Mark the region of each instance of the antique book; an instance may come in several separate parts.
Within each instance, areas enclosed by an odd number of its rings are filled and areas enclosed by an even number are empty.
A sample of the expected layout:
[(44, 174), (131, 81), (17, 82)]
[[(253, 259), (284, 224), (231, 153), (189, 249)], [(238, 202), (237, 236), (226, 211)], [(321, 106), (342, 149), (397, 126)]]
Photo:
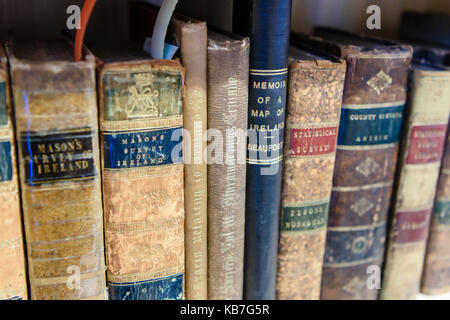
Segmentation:
[(208, 31), (208, 127), (214, 130), (208, 149), (208, 299), (215, 300), (242, 300), (243, 289), (244, 239), (245, 229), (245, 185), (246, 163), (246, 141), (248, 97), (249, 39), (233, 35)]
[(73, 63), (73, 46), (64, 40), (47, 42), (12, 42), (7, 45), (7, 52), (10, 59), (14, 105), (21, 191), (28, 261), (28, 278), (30, 286), (30, 298), (34, 300), (63, 299), (105, 299), (105, 273), (103, 231), (103, 215), (101, 193), (95, 70), (95, 58), (86, 50), (84, 60)]
[(301, 42), (298, 47), (291, 47), (290, 52), (288, 95), (284, 152), (284, 169), (282, 182), (280, 236), (278, 258), (277, 291), (277, 299), (299, 300), (312, 299), (316, 300), (320, 298), (320, 289), (325, 242), (327, 221), (331, 191), (343, 90), (346, 69), (344, 61), (327, 54), (301, 47)]
[(311, 39), (316, 44), (345, 59), (347, 64), (347, 71), (344, 89), (332, 192), (330, 206), (321, 290), (321, 299), (376, 299), (379, 293), (381, 266), (383, 261), (388, 213), (394, 177), (405, 102), (408, 71), (412, 56), (412, 47), (355, 35), (342, 31), (325, 28), (315, 28), (315, 35), (321, 37), (323, 41)]
[(440, 68), (422, 64), (412, 64), (409, 81), (408, 100), (405, 111), (405, 121), (402, 141), (399, 154), (397, 174), (390, 218), (390, 231), (387, 244), (383, 275), (382, 288), (380, 298), (400, 300), (409, 299), (416, 299), (419, 290), (430, 220), (446, 134), (449, 114), (450, 90), (450, 72)]
[(7, 61), (2, 44), (0, 42), (0, 210), (1, 214), (0, 219), (0, 300), (9, 299), (27, 299), (27, 287), (24, 248), (22, 229), (22, 223), (16, 159), (16, 149), (13, 125), (11, 117), (11, 108), (9, 78)]
[(103, 194), (107, 275), (107, 284), (110, 300), (150, 300), (183, 299), (184, 266), (184, 183), (181, 141), (183, 123), (182, 106), (184, 71), (179, 62), (170, 60), (153, 60), (150, 55), (130, 44), (93, 46), (92, 51), (97, 57), (100, 133), (102, 160)]
[[(421, 281), (421, 292), (427, 294), (442, 294), (450, 292), (450, 247), (448, 244), (450, 237), (450, 136), (448, 131), (445, 143), (445, 152), (441, 163), (440, 174), (436, 191), (436, 196), (433, 211), (431, 215), (429, 234)], [(447, 88), (446, 95), (450, 91)]]
[(185, 155), (184, 153), (185, 169), (185, 225), (186, 241), (185, 245), (186, 263), (186, 300), (207, 300), (207, 163), (203, 156), (206, 146), (206, 139), (202, 139), (207, 129), (207, 30), (206, 23), (179, 17), (174, 20), (176, 28), (177, 38), (181, 51), (181, 57), (182, 63), (186, 70), (186, 94), (183, 105), (184, 115), (184, 132), (183, 136)]
[(240, 6), (233, 9), (235, 13), (246, 9), (250, 10), (240, 25), (250, 27), (247, 34), (245, 29), (235, 25), (237, 30), (250, 37), (249, 88), (247, 163), (246, 182), (246, 218), (244, 267), (244, 298), (251, 300), (264, 300), (275, 299), (276, 295), (277, 253), (278, 249), (280, 200), (286, 98), (288, 71), (288, 55), (291, 9), (291, 0), (252, 0), (248, 7), (247, 1), (235, 1), (234, 6)]

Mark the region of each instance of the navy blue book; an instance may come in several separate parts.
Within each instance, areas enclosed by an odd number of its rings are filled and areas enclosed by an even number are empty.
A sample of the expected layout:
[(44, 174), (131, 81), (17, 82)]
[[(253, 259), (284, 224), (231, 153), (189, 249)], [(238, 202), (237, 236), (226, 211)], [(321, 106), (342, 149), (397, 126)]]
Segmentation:
[[(249, 131), (247, 165), (246, 220), (245, 251), (244, 282), (244, 298), (251, 300), (263, 300), (275, 299), (276, 272), (278, 241), (283, 144), (288, 68), (288, 51), (290, 27), (291, 5), (291, 0), (254, 0), (250, 2), (240, 0), (235, 2), (235, 6), (242, 6), (243, 10), (247, 8), (251, 11), (248, 16), (252, 18), (247, 25), (244, 19), (239, 19), (239, 24), (234, 26), (234, 30), (245, 35), (246, 26), (249, 25), (250, 48), (249, 97), (248, 124)], [(239, 7), (234, 7), (235, 12), (239, 11)]]

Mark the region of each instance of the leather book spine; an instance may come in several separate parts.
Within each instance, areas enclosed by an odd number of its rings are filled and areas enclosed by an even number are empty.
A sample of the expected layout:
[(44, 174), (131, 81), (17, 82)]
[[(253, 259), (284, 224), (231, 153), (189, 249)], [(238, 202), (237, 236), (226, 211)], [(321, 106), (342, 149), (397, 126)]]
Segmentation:
[[(442, 161), (439, 179), (436, 191), (436, 196), (434, 204), (433, 212), (431, 216), (429, 235), (421, 281), (421, 292), (428, 294), (442, 294), (450, 291), (450, 247), (448, 244), (450, 237), (450, 134), (447, 133), (445, 152)], [(447, 88), (446, 92), (450, 91)]]
[[(407, 77), (413, 49), (409, 46), (395, 47), (383, 47), (367, 50), (354, 46), (339, 46), (341, 56), (346, 58), (347, 69), (336, 155), (336, 159), (329, 215), (321, 290), (321, 299), (342, 299), (369, 300), (378, 298), (380, 284), (377, 277), (380, 273), (384, 253), (387, 219), (397, 158), (399, 140), (401, 131), (406, 94)], [(368, 281), (370, 275), (374, 276), (374, 281)]]
[(99, 86), (100, 123), (102, 152), (103, 196), (105, 223), (105, 239), (107, 270), (107, 283), (110, 300), (181, 300), (183, 296), (184, 256), (184, 184), (181, 141), (183, 120), (182, 113), (182, 103), (184, 71), (178, 62), (167, 60), (145, 60), (141, 61), (99, 64), (98, 72)]
[[(36, 46), (29, 45), (25, 51), (17, 49), (15, 43), (7, 47), (10, 58), (18, 149), (21, 192), (27, 250), (28, 276), (30, 287), (30, 299), (37, 300), (105, 299), (106, 295), (103, 232), (103, 215), (101, 195), (97, 108), (94, 57), (88, 53), (83, 61), (76, 63), (69, 60), (54, 61), (47, 53), (59, 53), (61, 45), (41, 43)], [(72, 49), (67, 45), (67, 51)]]
[(186, 70), (185, 84), (186, 88), (186, 95), (184, 101), (184, 133), (185, 189), (185, 230), (186, 278), (185, 283), (186, 287), (185, 296), (189, 300), (207, 300), (207, 165), (203, 155), (206, 148), (206, 141), (203, 137), (207, 129), (207, 28), (205, 22), (186, 22), (176, 19), (177, 37), (181, 45), (181, 51), (182, 63)]
[(286, 99), (288, 71), (288, 55), (291, 9), (291, 0), (253, 0), (251, 6), (250, 53), (249, 72), (249, 91), (247, 164), (246, 181), (246, 215), (244, 285), (244, 298), (250, 300), (266, 300), (275, 299), (276, 291), (277, 256), (279, 235), (279, 224), (281, 181)]
[(446, 136), (449, 113), (450, 90), (448, 90), (450, 82), (449, 71), (422, 70), (413, 66), (411, 71), (404, 129), (403, 140), (399, 155), (396, 188), (393, 199), (390, 229), (384, 266), (382, 288), (380, 298), (397, 300), (416, 299), (419, 290), (430, 220), (443, 150)]
[(19, 300), (27, 299), (27, 289), (24, 248), (22, 229), (22, 223), (16, 159), (16, 148), (13, 125), (11, 117), (11, 111), (10, 90), (7, 61), (1, 43), (0, 44), (0, 213), (0, 300), (9, 299)]
[(246, 163), (246, 141), (248, 98), (249, 40), (245, 38), (241, 40), (210, 39), (208, 41), (208, 128), (217, 133), (214, 139), (208, 147), (208, 300), (242, 300), (243, 288), (244, 241), (245, 227), (245, 185)]
[(292, 60), (289, 67), (289, 81), (284, 154), (284, 166), (281, 201), (281, 215), (280, 238), (278, 258), (277, 299), (288, 300), (318, 300), (320, 296), (320, 288), (325, 242), (327, 221), (331, 191), (343, 90), (346, 69), (344, 61), (334, 62), (327, 60)]

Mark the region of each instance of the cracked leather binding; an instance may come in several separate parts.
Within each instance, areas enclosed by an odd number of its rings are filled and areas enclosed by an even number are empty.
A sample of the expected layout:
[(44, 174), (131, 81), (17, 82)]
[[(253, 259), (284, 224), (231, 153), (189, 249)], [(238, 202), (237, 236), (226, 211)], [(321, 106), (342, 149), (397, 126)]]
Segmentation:
[(291, 47), (290, 54), (288, 99), (284, 153), (284, 169), (282, 182), (280, 239), (278, 256), (277, 299), (292, 300), (319, 299), (327, 221), (332, 182), (344, 82), (346, 69), (344, 61), (327, 54), (312, 51), (301, 47), (301, 41), (298, 47)]
[(174, 21), (176, 28), (177, 40), (181, 49), (181, 57), (182, 63), (186, 70), (186, 95), (184, 101), (184, 126), (185, 134), (184, 138), (185, 146), (185, 175), (186, 249), (186, 291), (185, 295), (187, 300), (207, 300), (207, 165), (203, 158), (203, 153), (206, 148), (206, 140), (203, 140), (203, 136), (207, 129), (207, 30), (206, 23), (178, 16)]
[(0, 213), (0, 300), (7, 299), (27, 299), (27, 289), (22, 224), (21, 212), (19, 195), (18, 176), (16, 161), (16, 148), (13, 125), (11, 117), (11, 109), (10, 92), (7, 60), (3, 49), (3, 45), (0, 42)]
[(411, 47), (354, 35), (341, 31), (324, 28), (315, 28), (315, 34), (323, 39), (313, 40), (316, 44), (345, 59), (347, 64), (347, 71), (344, 89), (332, 192), (330, 206), (321, 290), (321, 299), (376, 299), (378, 295), (380, 269), (383, 261), (387, 219), (396, 165), (399, 139), (401, 130), (406, 93), (407, 76), (412, 54)]
[[(217, 300), (241, 300), (243, 291), (243, 275), (245, 216), (246, 131), (247, 126), (248, 96), (249, 39), (209, 31), (208, 40), (208, 127), (220, 131), (223, 140), (212, 140), (209, 146), (208, 159), (208, 299)], [(224, 150), (220, 153), (213, 150)]]
[(415, 299), (419, 291), (422, 270), (430, 221), (443, 150), (445, 143), (449, 113), (450, 89), (450, 72), (438, 67), (413, 63), (409, 79), (408, 101), (405, 111), (405, 119), (402, 142), (399, 154), (397, 174), (390, 218), (390, 231), (386, 253), (381, 294), (380, 298), (400, 300), (409, 299)]
[[(440, 294), (450, 292), (450, 247), (448, 243), (450, 236), (450, 136), (447, 132), (445, 151), (442, 161), (440, 173), (436, 193), (436, 197), (434, 203), (433, 213), (431, 215), (430, 229), (422, 275), (421, 284), (421, 292), (428, 294)], [(447, 98), (447, 106), (450, 98)], [(449, 84), (446, 92), (448, 92)]]
[(184, 187), (181, 139), (183, 121), (182, 112), (182, 102), (184, 71), (179, 62), (168, 60), (152, 60), (150, 55), (128, 44), (116, 46), (104, 46), (92, 50), (98, 57), (99, 106), (100, 132), (102, 151), (103, 198), (105, 222), (105, 238), (107, 273), (107, 283), (110, 300), (162, 300), (183, 299), (184, 264)]
[(10, 60), (15, 113), (16, 133), (18, 144), (20, 181), (28, 261), (28, 274), (31, 300), (66, 299), (105, 299), (105, 273), (103, 231), (103, 217), (101, 193), (95, 70), (94, 56), (85, 50), (85, 57), (81, 62), (73, 63), (73, 46), (63, 40), (52, 42), (15, 42), (8, 44), (7, 49)]

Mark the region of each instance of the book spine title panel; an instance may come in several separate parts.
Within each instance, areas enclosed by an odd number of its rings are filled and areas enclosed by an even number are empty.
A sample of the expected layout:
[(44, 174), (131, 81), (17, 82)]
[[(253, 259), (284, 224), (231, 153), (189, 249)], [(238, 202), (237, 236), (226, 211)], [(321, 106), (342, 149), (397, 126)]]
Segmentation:
[(246, 206), (245, 262), (244, 285), (244, 298), (249, 299), (274, 299), (276, 294), (276, 277), (279, 223), (281, 180), (287, 84), (288, 72), (288, 54), (291, 8), (291, 0), (253, 0), (252, 4), (250, 42), (248, 130), (249, 139), (248, 144)]
[(411, 60), (411, 50), (405, 50), (396, 54), (386, 53), (385, 57), (377, 52), (346, 56), (347, 72), (336, 155), (336, 160), (329, 216), (322, 282), (321, 299), (377, 299), (378, 289), (367, 286), (368, 266), (374, 266), (379, 269), (383, 259), (387, 218), (397, 157), (398, 143), (402, 126), (403, 112), (406, 96), (407, 71)]
[(224, 41), (209, 39), (208, 46), (208, 127), (221, 134), (216, 136), (215, 143), (209, 144), (208, 177), (208, 299), (219, 300), (241, 300), (243, 295), (244, 238), (245, 230), (245, 183), (246, 161), (246, 141), (248, 94), (249, 40), (246, 38), (242, 40), (228, 40)]
[(280, 239), (278, 256), (277, 287), (277, 299), (319, 299), (328, 212), (331, 190), (344, 81), (346, 71), (344, 62), (334, 64), (330, 62), (322, 66), (305, 62), (291, 62), (289, 74), (289, 89), (284, 156), (285, 161), (282, 186)]
[(18, 178), (16, 163), (15, 141), (11, 118), (10, 99), (8, 76), (6, 62), (0, 61), (0, 213), (0, 300), (9, 299), (27, 299), (27, 289), (25, 267), (25, 262), (21, 215), (19, 195)]
[(184, 214), (182, 144), (182, 98), (183, 74), (180, 65), (170, 66), (144, 63), (140, 66), (125, 63), (105, 68), (101, 74), (102, 84), (100, 89), (102, 110), (100, 119), (103, 160), (103, 196), (105, 216), (105, 232), (107, 267), (107, 283), (110, 300), (181, 300), (183, 296), (184, 266)]
[(35, 70), (33, 65), (12, 62), (12, 73), (18, 143), (21, 187), (28, 260), (28, 265), (31, 300), (90, 299), (105, 299), (105, 273), (103, 231), (103, 215), (101, 195), (97, 109), (94, 64), (92, 60), (82, 62), (75, 66), (68, 63), (55, 71), (52, 65), (40, 65), (39, 70)]
[(190, 139), (184, 139), (185, 157), (185, 182), (186, 238), (186, 290), (185, 295), (187, 300), (203, 300), (207, 299), (207, 213), (207, 164), (203, 157), (206, 146), (206, 141), (203, 137), (207, 129), (207, 27), (205, 22), (193, 22), (189, 23), (177, 22), (177, 31), (178, 39), (181, 43), (181, 49), (182, 63), (186, 70), (186, 95), (184, 101), (184, 128), (185, 136), (189, 135)]
[(424, 71), (413, 69), (410, 76), (410, 86), (407, 110), (408, 119), (405, 125), (405, 134), (399, 158), (399, 170), (396, 184), (397, 188), (393, 202), (393, 209), (389, 240), (388, 242), (381, 295), (381, 299), (415, 299), (419, 291), (422, 270), (433, 204), (443, 149), (446, 137), (449, 109), (450, 93), (448, 89), (450, 82), (449, 73), (440, 71)]

